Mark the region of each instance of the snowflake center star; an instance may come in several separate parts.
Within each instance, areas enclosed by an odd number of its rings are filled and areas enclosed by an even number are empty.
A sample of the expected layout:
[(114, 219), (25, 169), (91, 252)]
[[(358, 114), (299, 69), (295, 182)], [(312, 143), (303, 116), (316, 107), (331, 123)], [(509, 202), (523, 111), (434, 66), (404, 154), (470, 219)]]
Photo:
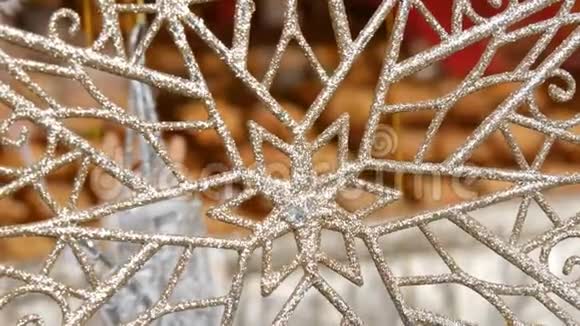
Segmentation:
[(295, 205), (288, 207), (287, 218), (286, 216), (287, 221), (293, 224), (299, 224), (303, 222), (306, 218), (308, 214), (308, 212), (304, 207), (300, 206), (293, 206)]
[(321, 206), (317, 201), (312, 195), (296, 195), (290, 202), (286, 204), (286, 208), (283, 217), (288, 223), (295, 227), (299, 227), (304, 226), (307, 222), (312, 220), (320, 215), (319, 207)]

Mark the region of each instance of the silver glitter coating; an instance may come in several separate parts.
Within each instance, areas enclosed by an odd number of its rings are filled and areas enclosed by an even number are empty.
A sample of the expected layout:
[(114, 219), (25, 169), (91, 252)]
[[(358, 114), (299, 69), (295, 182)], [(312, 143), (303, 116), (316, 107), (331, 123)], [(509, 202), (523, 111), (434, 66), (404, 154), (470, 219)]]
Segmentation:
[[(158, 0), (150, 4), (122, 4), (109, 0), (97, 0), (97, 6), (103, 18), (103, 29), (89, 49), (71, 45), (59, 38), (57, 26), (67, 23), (71, 34), (78, 30), (81, 18), (67, 8), (55, 13), (50, 23), (48, 36), (39, 36), (4, 25), (0, 26), (0, 39), (43, 53), (56, 61), (49, 63), (12, 57), (0, 49), (0, 66), (48, 106), (42, 109), (4, 83), (0, 83), (0, 98), (12, 111), (0, 125), (3, 145), (22, 146), (28, 137), (24, 129), (16, 140), (8, 137), (8, 130), (17, 120), (29, 120), (46, 130), (49, 149), (38, 163), (22, 168), (1, 167), (0, 174), (13, 180), (0, 187), (0, 197), (8, 196), (27, 186), (33, 186), (56, 214), (44, 222), (0, 228), (0, 238), (46, 236), (59, 241), (39, 274), (0, 265), (0, 276), (20, 281), (22, 285), (0, 297), (0, 309), (26, 293), (43, 293), (60, 306), (64, 325), (80, 325), (86, 322), (165, 245), (184, 248), (161, 298), (128, 325), (144, 325), (173, 312), (223, 306), (222, 325), (233, 325), (250, 259), (255, 250), (262, 249), (262, 295), (269, 295), (297, 270), (304, 275), (272, 323), (285, 326), (306, 294), (313, 290), (326, 298), (341, 315), (345, 325), (363, 325), (363, 319), (319, 273), (323, 265), (357, 285), (364, 283), (355, 247), (357, 239), (363, 241), (404, 324), (466, 325), (470, 322), (410, 306), (401, 289), (413, 285), (458, 284), (472, 289), (495, 308), (511, 326), (525, 324), (505, 303), (505, 296), (525, 296), (534, 298), (566, 325), (578, 324), (560, 302), (580, 310), (579, 282), (561, 279), (548, 264), (551, 249), (564, 239), (579, 238), (580, 215), (565, 219), (545, 208), (553, 227), (523, 244), (520, 235), (530, 202), (544, 203), (543, 190), (580, 183), (579, 173), (547, 174), (539, 170), (555, 140), (580, 144), (580, 137), (567, 129), (580, 124), (580, 117), (554, 122), (540, 112), (534, 91), (555, 76), (565, 82), (565, 87), (549, 84), (549, 95), (556, 101), (569, 101), (575, 92), (574, 78), (559, 66), (580, 46), (579, 26), (544, 59), (540, 56), (561, 27), (578, 25), (580, 14), (571, 12), (573, 0), (507, 0), (504, 11), (488, 19), (477, 14), (468, 0), (454, 0), (452, 29), (448, 31), (441, 26), (420, 0), (383, 0), (358, 36), (352, 36), (343, 0), (328, 0), (341, 63), (333, 72), (325, 71), (302, 33), (295, 0), (286, 0), (285, 25), (266, 74), (260, 80), (246, 69), (252, 16), (255, 8), (252, 0), (237, 0), (232, 48), (222, 43), (188, 7), (205, 0)], [(118, 212), (232, 183), (241, 183), (245, 188), (240, 194), (212, 208), (208, 214), (212, 218), (250, 230), (249, 235), (236, 239), (122, 231), (99, 227), (86, 227), (86, 222), (99, 220)], [(247, 123), (257, 166), (246, 167), (207, 87), (186, 37), (186, 30), (197, 34), (247, 88), (293, 133), (292, 142), (286, 143), (255, 122)], [(312, 142), (306, 135), (369, 42), (391, 12), (396, 17), (365, 132), (355, 159), (348, 156), (349, 116), (345, 113)], [(414, 174), (431, 174), (512, 182), (513, 187), (429, 212), (381, 220), (380, 224), (368, 224), (367, 217), (377, 210), (401, 199), (401, 191), (364, 180), (359, 176), (367, 170)], [(143, 121), (110, 101), (95, 85), (85, 68), (93, 68), (150, 85), (169, 92), (204, 101), (209, 118), (205, 121), (165, 122)], [(176, 184), (163, 188), (128, 170), (64, 126), (62, 120), (74, 117), (109, 119), (142, 136), (176, 178)], [(518, 82), (521, 86), (493, 111), (463, 144), (442, 163), (425, 163), (425, 156), (447, 113), (462, 98), (481, 89), (506, 82)], [(413, 103), (385, 104), (390, 85), (482, 39), (490, 39), (478, 63), (454, 90), (436, 99)], [(166, 130), (204, 130), (213, 128), (221, 136), (233, 167), (230, 171), (192, 181), (175, 166), (157, 135)], [(534, 281), (526, 285), (500, 284), (480, 279), (463, 270), (436, 236), (430, 224), (445, 219), (528, 275)], [(170, 296), (193, 253), (198, 248), (213, 248), (238, 252), (238, 267), (228, 292), (222, 296), (171, 302)], [(301, 122), (294, 120), (268, 91), (290, 40), (296, 40), (323, 86)], [(371, 151), (380, 120), (387, 113), (433, 110), (435, 114), (421, 148), (412, 162), (373, 158)], [(394, 275), (379, 243), (385, 235), (414, 228), (420, 230), (449, 269), (448, 273), (415, 277)], [(98, 166), (133, 192), (127, 199), (81, 211), (75, 205), (89, 165)], [(84, 240), (128, 242), (141, 248), (109, 278), (100, 280), (81, 244)], [(142, 66), (142, 57), (161, 28), (166, 28), (185, 60), (188, 77), (171, 76)], [(96, 101), (100, 107), (69, 107), (59, 104), (29, 77), (35, 71), (78, 81)], [(474, 150), (496, 130), (505, 135), (519, 168), (507, 169), (474, 167), (464, 164)], [(420, 53), (401, 60), (399, 55), (410, 8), (416, 8), (439, 35), (442, 42)], [(494, 233), (470, 215), (472, 211), (514, 198), (523, 198), (518, 217), (507, 240)], [(77, 159), (83, 162), (69, 205), (62, 208), (52, 200), (40, 180), (50, 172)], [(484, 74), (498, 48), (535, 34), (539, 39), (513, 71), (491, 75)], [(65, 245), (71, 247), (90, 285), (77, 289), (50, 277), (50, 270)], [(154, 17), (132, 55), (127, 54), (118, 20), (122, 13), (148, 13)], [(544, 145), (531, 165), (524, 159), (507, 124), (521, 125), (545, 135)], [(276, 179), (267, 174), (262, 147), (266, 141), (290, 157), (292, 173), (288, 179)], [(275, 209), (260, 222), (236, 215), (232, 209), (259, 193), (270, 199)], [(375, 193), (377, 200), (368, 207), (350, 213), (335, 203), (337, 194), (348, 187)], [(313, 154), (334, 138), (338, 138), (338, 169), (320, 176), (313, 169)], [(293, 260), (277, 270), (272, 265), (273, 244), (279, 237), (292, 233), (299, 249)], [(348, 258), (344, 261), (333, 259), (322, 252), (320, 239), (323, 229), (342, 233)], [(521, 27), (516, 23), (555, 3), (562, 4), (555, 17)], [(567, 258), (562, 273), (569, 274), (580, 262), (578, 255)], [(27, 315), (18, 324), (43, 323), (37, 315)], [(515, 109), (524, 104), (531, 106), (531, 116), (524, 116)], [(463, 29), (463, 16), (475, 22), (475, 27)], [(66, 154), (56, 155), (56, 144), (69, 148)], [(540, 249), (539, 260), (532, 259), (532, 251)], [(82, 302), (74, 307), (69, 304), (70, 297)], [(103, 53), (109, 43), (115, 55)], [(488, 1), (495, 6), (503, 1)]]

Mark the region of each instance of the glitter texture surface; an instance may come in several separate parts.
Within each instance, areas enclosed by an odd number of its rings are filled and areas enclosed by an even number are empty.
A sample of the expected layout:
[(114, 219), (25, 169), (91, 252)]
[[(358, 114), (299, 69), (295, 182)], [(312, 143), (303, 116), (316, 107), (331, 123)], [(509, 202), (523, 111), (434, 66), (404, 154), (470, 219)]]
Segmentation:
[[(287, 0), (281, 37), (266, 73), (257, 78), (247, 68), (251, 20), (256, 7), (252, 0), (236, 0), (233, 39), (229, 48), (189, 8), (206, 0), (158, 0), (150, 4), (117, 3), (112, 0), (97, 0), (96, 5), (103, 18), (102, 32), (89, 48), (68, 44), (59, 37), (58, 26), (68, 26), (71, 33), (79, 31), (80, 17), (68, 8), (57, 11), (50, 20), (48, 36), (36, 35), (4, 25), (0, 26), (0, 39), (42, 53), (54, 61), (43, 62), (13, 57), (0, 49), (0, 66), (46, 104), (44, 109), (0, 81), (0, 100), (12, 109), (9, 117), (0, 124), (3, 145), (23, 146), (27, 136), (23, 129), (17, 139), (8, 138), (8, 129), (18, 120), (30, 120), (47, 131), (48, 150), (40, 161), (26, 168), (0, 168), (1, 175), (12, 180), (0, 187), (2, 198), (31, 185), (55, 212), (55, 217), (39, 223), (0, 227), (0, 238), (49, 237), (58, 242), (38, 274), (0, 265), (0, 276), (17, 280), (22, 284), (0, 298), (0, 309), (25, 293), (43, 293), (60, 307), (65, 325), (81, 325), (89, 320), (165, 245), (183, 249), (162, 297), (128, 325), (145, 325), (170, 313), (219, 306), (223, 308), (221, 325), (233, 325), (248, 268), (248, 260), (259, 248), (262, 253), (262, 295), (271, 294), (293, 271), (304, 274), (272, 324), (285, 326), (308, 291), (319, 292), (343, 317), (343, 325), (361, 325), (365, 322), (319, 273), (323, 265), (356, 285), (363, 282), (354, 242), (363, 241), (404, 324), (463, 325), (469, 322), (408, 305), (402, 292), (403, 287), (437, 284), (459, 284), (473, 290), (492, 305), (510, 325), (522, 325), (524, 316), (516, 316), (503, 299), (507, 296), (531, 296), (568, 326), (578, 324), (563, 308), (563, 303), (580, 310), (580, 283), (561, 278), (548, 263), (551, 250), (561, 241), (579, 237), (580, 214), (565, 219), (545, 208), (553, 227), (526, 243), (518, 239), (531, 201), (542, 202), (543, 190), (580, 183), (579, 173), (547, 174), (539, 170), (555, 141), (580, 142), (580, 137), (568, 130), (580, 123), (580, 116), (560, 121), (551, 120), (540, 112), (534, 91), (556, 77), (566, 85), (549, 84), (549, 95), (556, 101), (569, 101), (576, 91), (573, 77), (559, 66), (580, 46), (580, 28), (576, 27), (546, 58), (540, 57), (560, 27), (578, 25), (580, 14), (570, 12), (574, 1), (566, 0), (488, 1), (494, 5), (506, 4), (506, 8), (492, 18), (480, 17), (467, 0), (454, 1), (452, 30), (444, 30), (420, 0), (383, 0), (359, 35), (352, 36), (343, 0), (327, 0), (341, 62), (334, 71), (326, 71), (303, 35), (298, 17), (297, 0)], [(243, 184), (243, 192), (208, 211), (211, 218), (250, 230), (247, 236), (234, 239), (112, 230), (104, 227), (87, 227), (86, 222), (97, 221), (117, 212), (233, 183)], [(229, 67), (234, 74), (292, 134), (292, 142), (282, 140), (251, 120), (247, 125), (257, 165), (245, 167), (235, 143), (218, 110), (186, 38), (186, 31), (194, 33)], [(395, 18), (366, 129), (356, 155), (348, 154), (349, 116), (345, 113), (312, 141), (308, 133), (359, 56), (391, 12)], [(370, 225), (367, 218), (376, 210), (400, 200), (403, 194), (397, 189), (361, 179), (362, 172), (377, 171), (504, 181), (514, 184), (507, 189), (418, 215), (394, 217)], [(209, 119), (202, 121), (168, 122), (143, 121), (110, 101), (91, 80), (87, 67), (149, 84), (161, 90), (204, 101)], [(142, 136), (176, 178), (176, 184), (161, 188), (122, 166), (63, 125), (64, 118), (80, 117), (110, 120)], [(476, 66), (450, 93), (436, 99), (416, 103), (394, 104), (384, 103), (391, 85), (484, 38), (490, 41)], [(443, 163), (429, 163), (424, 158), (446, 115), (462, 97), (492, 85), (514, 81), (520, 84)], [(528, 284), (499, 284), (480, 279), (464, 271), (440, 242), (429, 224), (445, 219), (528, 275), (532, 281)], [(159, 131), (214, 129), (223, 141), (232, 170), (193, 181), (179, 171), (158, 136)], [(170, 297), (195, 249), (210, 248), (232, 251), (238, 255), (238, 267), (228, 292), (222, 296), (171, 302)], [(269, 92), (289, 42), (297, 41), (323, 86), (301, 121), (295, 120)], [(372, 145), (382, 117), (389, 113), (432, 110), (435, 114), (415, 160), (407, 162), (372, 157)], [(397, 276), (392, 272), (379, 243), (385, 235), (418, 227), (449, 269), (448, 273), (422, 276)], [(529, 165), (515, 143), (510, 144), (519, 169), (479, 168), (464, 164), (476, 148), (496, 131), (513, 140), (508, 124), (521, 125), (545, 135), (545, 141), (535, 160)], [(98, 166), (132, 191), (128, 198), (86, 210), (76, 208), (76, 201), (90, 165)], [(80, 243), (85, 240), (126, 242), (141, 246), (111, 277), (100, 280)], [(166, 27), (187, 64), (188, 77), (173, 76), (144, 67), (141, 60), (156, 34)], [(99, 107), (66, 107), (57, 102), (29, 77), (35, 71), (78, 81), (96, 101)], [(399, 57), (407, 15), (414, 6), (440, 36), (442, 42), (404, 60)], [(508, 240), (481, 225), (469, 212), (514, 198), (523, 199)], [(48, 173), (75, 160), (82, 162), (68, 206), (56, 205), (40, 181)], [(538, 35), (536, 43), (514, 70), (489, 76), (484, 73), (497, 49), (531, 35)], [(65, 246), (71, 247), (90, 285), (84, 288), (74, 288), (51, 277), (50, 269)], [(123, 13), (149, 13), (152, 19), (135, 51), (127, 55), (118, 18)], [(286, 180), (275, 179), (267, 174), (262, 148), (265, 142), (285, 153), (291, 161), (291, 176)], [(270, 199), (274, 208), (262, 222), (235, 215), (233, 209), (258, 193)], [(362, 189), (376, 195), (378, 199), (368, 207), (350, 213), (336, 203), (337, 193), (346, 188)], [(337, 170), (323, 175), (316, 174), (312, 163), (315, 152), (334, 139), (338, 139)], [(299, 251), (291, 262), (276, 270), (272, 263), (273, 242), (287, 234), (293, 234)], [(320, 239), (323, 229), (342, 233), (348, 258), (344, 262), (327, 256), (321, 249)], [(550, 19), (521, 27), (519, 22), (554, 3), (562, 3), (559, 12)], [(571, 256), (561, 269), (567, 275), (580, 263), (579, 256)], [(37, 315), (24, 316), (19, 325), (43, 323)], [(461, 22), (464, 16), (476, 23), (474, 27), (464, 30)], [(528, 104), (532, 116), (522, 115), (516, 108)], [(64, 155), (56, 154), (57, 145), (69, 149)], [(104, 53), (106, 46), (113, 48), (114, 55)], [(533, 259), (532, 252), (540, 250), (540, 259)], [(70, 305), (71, 297), (81, 304)]]

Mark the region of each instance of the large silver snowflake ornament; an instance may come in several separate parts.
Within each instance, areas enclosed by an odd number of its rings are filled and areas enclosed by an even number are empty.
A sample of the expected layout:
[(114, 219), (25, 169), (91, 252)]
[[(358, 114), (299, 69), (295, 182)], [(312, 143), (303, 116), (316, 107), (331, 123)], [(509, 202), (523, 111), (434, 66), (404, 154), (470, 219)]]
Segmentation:
[[(360, 287), (364, 281), (355, 242), (363, 242), (404, 325), (464, 325), (470, 322), (412, 306), (403, 294), (404, 287), (455, 283), (473, 290), (496, 309), (508, 324), (519, 325), (530, 321), (514, 312), (504, 298), (521, 295), (535, 299), (566, 325), (580, 323), (569, 311), (580, 309), (580, 289), (578, 280), (565, 280), (548, 265), (551, 250), (561, 241), (579, 236), (580, 214), (564, 219), (548, 207), (542, 191), (580, 182), (579, 173), (547, 174), (539, 170), (555, 141), (579, 143), (580, 139), (568, 129), (580, 123), (578, 116), (564, 121), (551, 120), (541, 113), (534, 92), (551, 78), (564, 80), (566, 88), (549, 84), (550, 97), (558, 101), (570, 100), (576, 90), (573, 77), (560, 67), (580, 45), (580, 15), (572, 12), (572, 0), (504, 0), (505, 9), (490, 19), (477, 14), (469, 0), (454, 0), (452, 29), (448, 31), (440, 25), (421, 0), (383, 0), (357, 37), (352, 36), (343, 0), (327, 0), (341, 63), (332, 72), (321, 65), (303, 33), (298, 16), (297, 0), (286, 0), (282, 34), (264, 77), (252, 75), (247, 68), (251, 23), (256, 4), (251, 0), (236, 0), (232, 47), (227, 47), (190, 8), (206, 0), (160, 0), (145, 4), (116, 3), (112, 0), (97, 0), (96, 5), (102, 17), (102, 30), (90, 47), (85, 48), (69, 44), (60, 37), (61, 26), (74, 32), (80, 28), (80, 16), (67, 8), (54, 13), (45, 37), (4, 25), (0, 26), (0, 40), (38, 52), (52, 60), (45, 62), (12, 56), (0, 49), (0, 67), (21, 84), (43, 104), (31, 100), (6, 83), (0, 81), (0, 99), (11, 111), (0, 126), (5, 146), (22, 146), (26, 141), (26, 132), (10, 138), (9, 129), (19, 120), (29, 120), (46, 132), (47, 150), (38, 162), (23, 168), (1, 167), (0, 174), (10, 180), (0, 187), (1, 197), (8, 196), (26, 187), (32, 187), (55, 213), (54, 217), (37, 223), (0, 227), (0, 238), (45, 237), (56, 239), (56, 246), (39, 272), (0, 265), (0, 277), (17, 281), (17, 286), (0, 297), (0, 310), (22, 295), (33, 293), (47, 294), (61, 309), (63, 325), (80, 325), (89, 321), (155, 255), (166, 247), (183, 248), (161, 297), (132, 321), (124, 321), (131, 325), (145, 325), (171, 313), (222, 306), (221, 325), (234, 324), (251, 256), (260, 248), (262, 255), (261, 284), (263, 296), (268, 296), (296, 272), (303, 275), (272, 323), (282, 326), (291, 320), (302, 299), (310, 292), (318, 292), (341, 314), (344, 325), (363, 325), (363, 319), (321, 273), (322, 265)], [(236, 239), (109, 229), (106, 224), (86, 225), (120, 212), (234, 183), (243, 185), (241, 193), (214, 207), (207, 214), (212, 218), (250, 230), (247, 234)], [(257, 165), (247, 168), (211, 94), (185, 34), (193, 31), (231, 70), (237, 77), (293, 135), (289, 141), (280, 139), (258, 123), (249, 120), (247, 128)], [(376, 184), (361, 176), (369, 171), (505, 181), (513, 184), (504, 190), (421, 214), (369, 223), (368, 216), (402, 198), (401, 190)], [(349, 152), (349, 116), (345, 113), (318, 136), (311, 138), (313, 125), (388, 15), (394, 15), (394, 22), (366, 128), (356, 156)], [(99, 70), (205, 103), (209, 119), (202, 121), (150, 121), (119, 106), (102, 93), (91, 78), (88, 68)], [(174, 184), (161, 186), (123, 166), (65, 126), (63, 120), (77, 117), (109, 120), (141, 136), (176, 179)], [(521, 85), (487, 117), (453, 154), (441, 163), (425, 163), (425, 157), (448, 112), (462, 97), (490, 86), (511, 81)], [(483, 39), (489, 40), (481, 58), (469, 74), (452, 91), (435, 99), (413, 103), (388, 104), (385, 100), (393, 84)], [(441, 243), (430, 224), (445, 219), (531, 277), (527, 284), (502, 284), (483, 280), (466, 272)], [(214, 129), (223, 141), (232, 170), (191, 180), (171, 159), (158, 133), (169, 131)], [(193, 254), (199, 247), (233, 251), (238, 255), (238, 267), (227, 294), (172, 302), (171, 296)], [(289, 42), (297, 42), (323, 86), (301, 121), (295, 120), (269, 92)], [(426, 137), (412, 162), (373, 157), (373, 143), (382, 118), (387, 114), (429, 110), (434, 112)], [(419, 229), (448, 268), (448, 273), (419, 276), (401, 276), (394, 274), (379, 242), (384, 236), (410, 229)], [(101, 169), (131, 190), (127, 196), (90, 209), (78, 209), (76, 202), (91, 165)], [(186, 63), (188, 77), (171, 76), (144, 66), (143, 57), (162, 28), (167, 30)], [(78, 82), (95, 99), (95, 107), (71, 107), (60, 104), (29, 76), (33, 73), (54, 75)], [(519, 167), (507, 169), (475, 167), (465, 164), (475, 149), (496, 131), (505, 134)], [(440, 43), (405, 59), (399, 54), (410, 9), (415, 8), (440, 37)], [(473, 211), (515, 198), (521, 199), (520, 209), (509, 240), (493, 232), (471, 215)], [(94, 259), (88, 257), (87, 244), (108, 242), (132, 243), (140, 248), (106, 278), (97, 275)], [(492, 75), (484, 74), (498, 48), (530, 36), (538, 36), (534, 45), (514, 70)], [(81, 162), (68, 205), (62, 207), (52, 199), (42, 179), (60, 167), (75, 161)], [(51, 267), (66, 246), (72, 248), (89, 285), (75, 288), (51, 276)], [(544, 134), (544, 144), (531, 165), (523, 157), (508, 127), (512, 123)], [(147, 13), (151, 19), (134, 50), (128, 52), (119, 23), (120, 14)], [(553, 223), (549, 229), (525, 242), (518, 239), (531, 201), (543, 207)], [(287, 179), (275, 178), (267, 172), (263, 148), (266, 142), (289, 157), (292, 171)], [(263, 195), (273, 203), (273, 210), (260, 222), (235, 214), (235, 207), (257, 195)], [(354, 188), (374, 194), (377, 200), (368, 207), (350, 212), (335, 201), (341, 191)], [(330, 173), (318, 174), (313, 163), (314, 153), (334, 140), (338, 145), (338, 167)], [(272, 267), (274, 241), (292, 233), (298, 249), (292, 261), (280, 268)], [(339, 232), (345, 240), (346, 260), (334, 259), (320, 248), (323, 229)], [(521, 27), (518, 23), (554, 3), (561, 7), (553, 18)], [(541, 56), (558, 30), (565, 26), (575, 26), (573, 32), (546, 57)], [(580, 260), (574, 255), (565, 262), (564, 273), (570, 273)], [(42, 322), (36, 315), (21, 318), (20, 325)], [(527, 104), (532, 115), (523, 115), (516, 109)], [(466, 17), (476, 24), (465, 29), (462, 20)], [(488, 1), (498, 7), (503, 1)], [(56, 148), (66, 148), (64, 155)]]

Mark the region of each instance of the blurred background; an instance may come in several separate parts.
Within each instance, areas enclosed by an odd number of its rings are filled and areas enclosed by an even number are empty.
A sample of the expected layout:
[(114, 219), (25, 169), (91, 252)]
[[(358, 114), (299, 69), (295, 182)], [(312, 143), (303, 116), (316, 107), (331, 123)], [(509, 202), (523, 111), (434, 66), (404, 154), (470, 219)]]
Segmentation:
[[(194, 33), (187, 35), (202, 72), (217, 103), (217, 108), (231, 132), (246, 164), (251, 166), (255, 160), (248, 140), (247, 121), (254, 120), (283, 139), (290, 139), (289, 131), (260, 104), (231, 71)], [(350, 113), (349, 147), (355, 154), (367, 121), (376, 85), (387, 47), (393, 20), (391, 16), (372, 39), (368, 48), (357, 60), (312, 130), (313, 135), (319, 134), (344, 112)], [(462, 180), (436, 176), (394, 176), (372, 174), (367, 178), (403, 189), (406, 199), (376, 212), (377, 218), (399, 217), (471, 199), (510, 187), (512, 184), (486, 180)], [(440, 97), (452, 91), (478, 62), (489, 40), (485, 39), (393, 85), (386, 99), (387, 103), (411, 103)], [(425, 161), (440, 162), (461, 145), (482, 121), (520, 85), (516, 83), (505, 83), (480, 90), (461, 99), (451, 110), (425, 157)], [(69, 38), (68, 42), (83, 46), (95, 39), (101, 28), (100, 14), (84, 0), (8, 0), (0, 3), (2, 23), (45, 35), (51, 14), (58, 8), (68, 7), (82, 14), (83, 31)], [(292, 116), (300, 119), (323, 87), (300, 47), (291, 42), (281, 61), (279, 73), (273, 78), (271, 90), (273, 95)], [(163, 133), (172, 157), (191, 178), (227, 171), (231, 168), (220, 138), (213, 130), (199, 132)], [(373, 145), (373, 156), (411, 161), (418, 151), (434, 113), (428, 110), (385, 116)], [(256, 0), (248, 65), (249, 71), (260, 80), (265, 75), (281, 32), (285, 0)], [(300, 21), (304, 34), (319, 61), (327, 72), (333, 72), (341, 62), (326, 1), (299, 1)], [(26, 188), (9, 197), (0, 199), (0, 225), (11, 225), (48, 219), (54, 214), (32, 188)], [(110, 122), (94, 119), (68, 119), (67, 126), (112, 157), (122, 158), (123, 128)], [(168, 74), (187, 77), (182, 57), (167, 32), (162, 30), (146, 53), (146, 66)], [(200, 120), (208, 118), (202, 102), (156, 90), (157, 110), (161, 120)], [(234, 1), (223, 0), (197, 4), (191, 7), (226, 45), (231, 43)], [(471, 165), (518, 169), (516, 160), (504, 136), (498, 133), (492, 135), (469, 159)], [(59, 102), (71, 106), (89, 106), (95, 102), (78, 83), (36, 73), (32, 78)], [(418, 12), (412, 12), (406, 29), (401, 60), (414, 55), (440, 42), (438, 37)], [(116, 198), (117, 183), (96, 167), (90, 171), (79, 200), (79, 208), (88, 208)], [(3, 145), (0, 151), (0, 166), (22, 166), (39, 159), (46, 149), (46, 136), (42, 129), (23, 121), (31, 131), (29, 153)], [(46, 254), (54, 244), (47, 239), (11, 239), (0, 241), (0, 260), (33, 260)], [(541, 170), (556, 173), (580, 170), (580, 145), (557, 141)], [(513, 70), (538, 39), (534, 36), (500, 48), (488, 69), (489, 74)], [(578, 96), (565, 103), (556, 103), (548, 94), (546, 84), (535, 92), (542, 114), (554, 120), (570, 119), (578, 114)], [(90, 71), (92, 78), (108, 97), (122, 107), (127, 107), (128, 81), (102, 72)], [(71, 164), (51, 173), (47, 179), (47, 186), (55, 200), (64, 202), (71, 191), (78, 164)], [(345, 0), (352, 35), (356, 36), (371, 17), (379, 0)], [(545, 139), (544, 134), (516, 125), (510, 127), (517, 143), (529, 163), (534, 159)], [(262, 219), (272, 208), (267, 198), (256, 197), (240, 206), (240, 213), (252, 219)], [(289, 175), (289, 160), (275, 149), (266, 147), (265, 154), (269, 171), (282, 177)], [(452, 0), (423, 0), (444, 28), (450, 29)], [(349, 194), (348, 190), (336, 200), (350, 212), (364, 207), (374, 200), (374, 195), (363, 193)], [(199, 196), (205, 210), (240, 190), (234, 186), (227, 189), (214, 189)], [(577, 209), (568, 198), (580, 189), (572, 186), (554, 191), (554, 204), (572, 215)], [(319, 172), (336, 168), (336, 143), (322, 150), (315, 159)], [(485, 0), (472, 0), (474, 7), (481, 15), (490, 17), (506, 7), (494, 8)], [(39, 54), (1, 42), (0, 48), (16, 57), (39, 58)], [(521, 22), (520, 26), (552, 17), (560, 7), (558, 3)], [(207, 220), (210, 234), (227, 234), (240, 231), (226, 224)], [(580, 75), (580, 53), (575, 53), (563, 66), (576, 78)], [(552, 43), (542, 56), (547, 56), (572, 30), (565, 28), (558, 32)], [(135, 23), (134, 15), (121, 16), (123, 31), (128, 35)], [(28, 92), (0, 69), (0, 78), (22, 93)], [(530, 236), (545, 229), (544, 221), (530, 227)], [(409, 238), (395, 248), (418, 249)], [(500, 209), (515, 216), (517, 207), (515, 203)], [(7, 107), (0, 107), (0, 114), (9, 115)], [(562, 85), (562, 81), (555, 78), (551, 82)], [(580, 133), (579, 125), (570, 130)], [(530, 214), (542, 214), (538, 208)], [(512, 226), (504, 226), (506, 234)], [(464, 21), (465, 28), (473, 23)], [(440, 303), (445, 299), (432, 299)]]

